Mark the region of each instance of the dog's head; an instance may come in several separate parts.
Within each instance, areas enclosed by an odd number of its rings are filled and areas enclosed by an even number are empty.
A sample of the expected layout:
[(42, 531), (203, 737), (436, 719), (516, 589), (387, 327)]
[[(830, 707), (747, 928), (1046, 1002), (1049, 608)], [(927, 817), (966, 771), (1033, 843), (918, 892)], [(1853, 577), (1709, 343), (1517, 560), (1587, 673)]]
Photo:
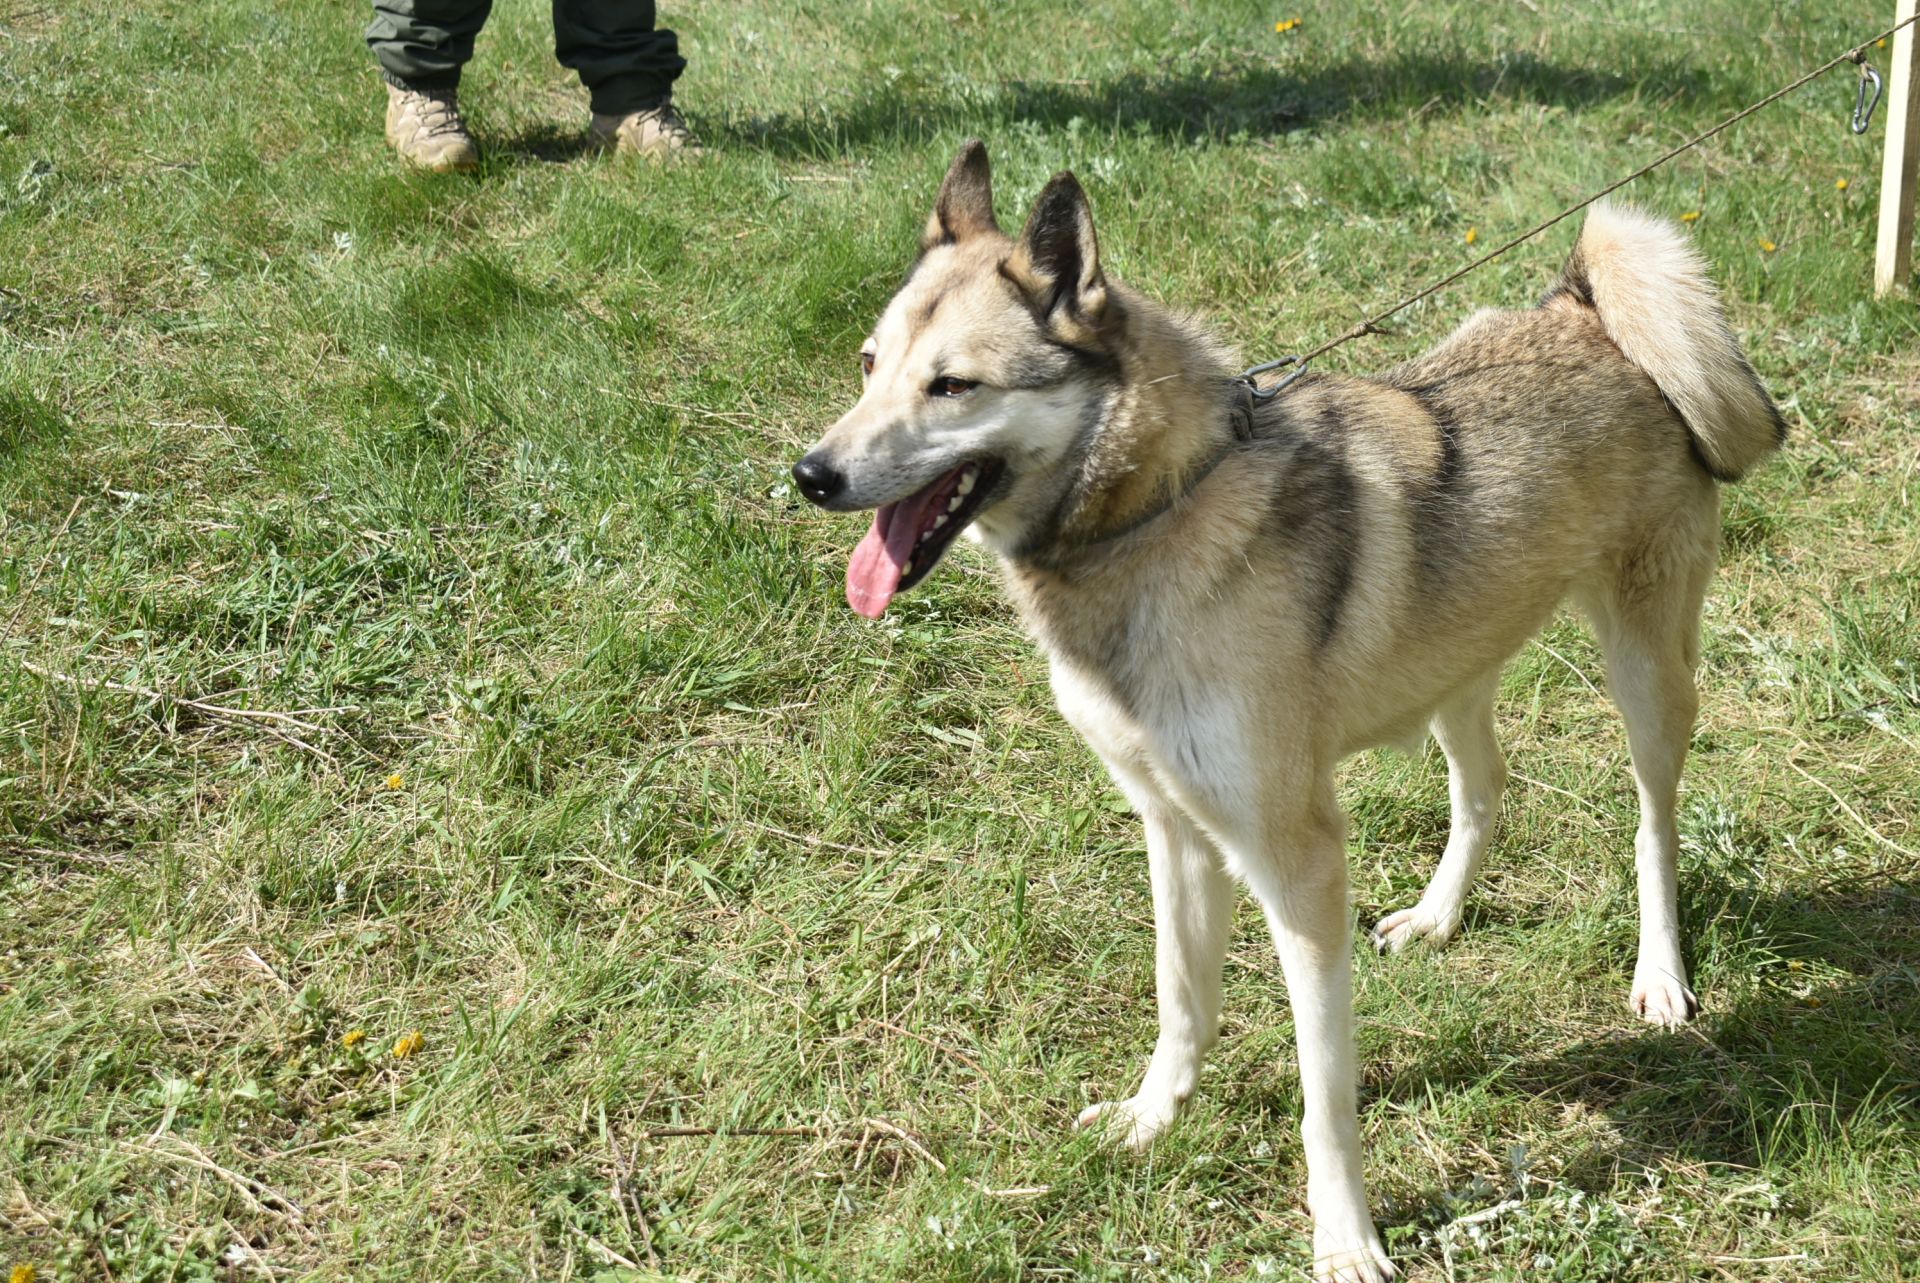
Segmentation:
[(877, 510), (870, 531), (852, 555), (847, 576), (847, 601), (860, 614), (877, 619), (895, 594), (923, 580), (963, 528), (997, 548), (1010, 549), (1057, 504), (1069, 481), (1059, 468), (1095, 425), (1113, 383), (1113, 358), (1106, 340), (1120, 310), (1102, 275), (1091, 212), (1085, 194), (1071, 173), (1057, 174), (1040, 195), (1019, 239), (1008, 238), (995, 221), (987, 154), (981, 142), (964, 144), (939, 190), (913, 270), (858, 353), (865, 384), (859, 400), (792, 469), (806, 498), (833, 511)]

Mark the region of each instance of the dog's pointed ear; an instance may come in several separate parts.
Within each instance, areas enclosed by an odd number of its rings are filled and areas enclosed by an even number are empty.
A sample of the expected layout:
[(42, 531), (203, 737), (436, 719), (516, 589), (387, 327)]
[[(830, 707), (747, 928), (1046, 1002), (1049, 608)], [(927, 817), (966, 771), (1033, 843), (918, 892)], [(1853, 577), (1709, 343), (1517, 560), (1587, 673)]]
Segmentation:
[(1043, 317), (1061, 316), (1089, 327), (1097, 327), (1107, 305), (1107, 289), (1099, 261), (1098, 243), (1089, 202), (1083, 189), (1070, 170), (1057, 174), (1038, 197), (1021, 238), (1003, 271), (1025, 292)]
[(996, 233), (1000, 230), (994, 216), (989, 159), (983, 142), (973, 138), (962, 145), (941, 186), (922, 238), (922, 251), (944, 244), (951, 244), (982, 233)]

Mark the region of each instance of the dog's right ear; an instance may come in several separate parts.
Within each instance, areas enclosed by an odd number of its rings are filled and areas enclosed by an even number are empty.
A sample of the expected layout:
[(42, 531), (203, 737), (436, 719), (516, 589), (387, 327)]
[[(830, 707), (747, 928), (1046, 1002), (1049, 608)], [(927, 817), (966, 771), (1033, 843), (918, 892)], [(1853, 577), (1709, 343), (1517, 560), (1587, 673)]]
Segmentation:
[(975, 138), (963, 144), (941, 186), (922, 238), (922, 251), (946, 244), (952, 244), (978, 234), (1000, 231), (994, 216), (989, 162), (984, 144)]

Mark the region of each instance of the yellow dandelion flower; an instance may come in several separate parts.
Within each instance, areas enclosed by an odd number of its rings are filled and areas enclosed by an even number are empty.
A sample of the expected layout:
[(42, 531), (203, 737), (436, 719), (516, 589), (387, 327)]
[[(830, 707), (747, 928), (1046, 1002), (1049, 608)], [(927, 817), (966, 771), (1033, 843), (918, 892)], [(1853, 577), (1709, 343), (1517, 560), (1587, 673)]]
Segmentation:
[(1679, 216), (1681, 222), (1690, 224), (1699, 220), (1701, 216), (1701, 211), (1696, 209), (1684, 213)]
[(356, 1028), (343, 1035), (340, 1041), (342, 1046), (349, 1049), (356, 1047), (365, 1041), (366, 1035), (365, 1030)]
[(1842, 177), (1835, 180), (1835, 189), (1841, 191), (1847, 190), (1850, 184), (1848, 178)]
[(1478, 238), (1477, 228), (1469, 228), (1465, 235), (1465, 244), (1472, 245), (1476, 243)]
[(404, 777), (399, 772), (395, 772), (386, 777), (384, 782), (386, 787), (390, 790), (399, 790), (404, 787)]
[(1302, 25), (1302, 19), (1296, 17), (1275, 22), (1274, 30), (1278, 33), (1284, 33), (1294, 30)]
[(36, 1267), (29, 1263), (20, 1263), (12, 1266), (9, 1277), (9, 1283), (36, 1283), (38, 1275)]
[(1884, 38), (1876, 41), (1876, 48), (1886, 48), (1887, 42)]
[(1789, 961), (1787, 965), (1789, 971), (1796, 972), (1804, 970), (1804, 961), (1795, 959)]
[(1776, 243), (1767, 239), (1761, 239), (1758, 243), (1763, 253), (1772, 253), (1776, 251), (1777, 247)]
[(410, 1030), (399, 1038), (392, 1047), (392, 1055), (398, 1059), (406, 1059), (418, 1052), (424, 1045), (424, 1036), (417, 1030)]

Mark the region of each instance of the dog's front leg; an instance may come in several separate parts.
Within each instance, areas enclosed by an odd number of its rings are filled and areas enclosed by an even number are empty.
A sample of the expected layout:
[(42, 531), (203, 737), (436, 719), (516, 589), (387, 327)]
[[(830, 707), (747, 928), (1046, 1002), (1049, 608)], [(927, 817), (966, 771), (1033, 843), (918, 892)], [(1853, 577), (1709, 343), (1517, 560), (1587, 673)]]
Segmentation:
[(1234, 889), (1208, 839), (1145, 781), (1114, 773), (1145, 820), (1155, 921), (1156, 987), (1159, 1034), (1140, 1088), (1130, 1099), (1094, 1104), (1081, 1113), (1076, 1124), (1082, 1128), (1099, 1124), (1132, 1149), (1145, 1149), (1173, 1120), (1195, 1088), (1202, 1060), (1217, 1038), (1220, 1016), (1222, 967), (1231, 932)]
[(1274, 936), (1294, 1016), (1304, 1108), (1302, 1136), (1308, 1170), (1308, 1203), (1314, 1219), (1315, 1278), (1350, 1283), (1383, 1283), (1395, 1275), (1367, 1208), (1357, 1113), (1357, 1077), (1353, 1027), (1348, 878), (1339, 814), (1329, 795), (1320, 815), (1269, 827), (1263, 850), (1246, 853), (1244, 873), (1251, 889), (1261, 902)]

